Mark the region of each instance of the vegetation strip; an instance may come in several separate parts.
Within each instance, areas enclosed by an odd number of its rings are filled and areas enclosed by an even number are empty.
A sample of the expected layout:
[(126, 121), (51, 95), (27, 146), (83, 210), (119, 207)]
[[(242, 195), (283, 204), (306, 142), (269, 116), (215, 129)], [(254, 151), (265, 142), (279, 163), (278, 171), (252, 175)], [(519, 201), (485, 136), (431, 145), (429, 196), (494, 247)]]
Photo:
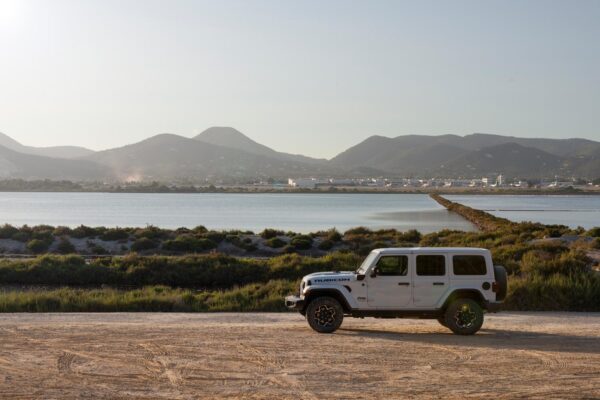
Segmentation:
[[(286, 248), (284, 253), (267, 258), (234, 257), (195, 246), (203, 240), (224, 239), (232, 232), (212, 232), (200, 227), (194, 230), (162, 230), (154, 227), (113, 229), (81, 227), (76, 229), (45, 227), (0, 227), (0, 237), (10, 236), (9, 240), (44, 241), (58, 234), (82, 236), (89, 240), (100, 237), (110, 240), (155, 240), (170, 249), (171, 254), (153, 255), (129, 253), (124, 256), (109, 257), (87, 260), (76, 254), (63, 255), (45, 254), (32, 259), (0, 259), (0, 312), (102, 311), (285, 311), (281, 297), (297, 290), (298, 280), (307, 273), (329, 270), (351, 270), (356, 268), (362, 257), (374, 248), (418, 246), (460, 246), (489, 248), (496, 263), (506, 267), (510, 275), (506, 309), (518, 310), (600, 311), (600, 275), (597, 261), (591, 258), (600, 248), (600, 227), (588, 230), (526, 222), (516, 223), (434, 196), (436, 201), (463, 216), (480, 228), (478, 232), (446, 230), (423, 235), (415, 231), (401, 232), (391, 229), (373, 231), (362, 227), (351, 229), (342, 234), (334, 230), (303, 235), (267, 230), (253, 237), (276, 248)], [(254, 241), (247, 244), (240, 234), (237, 240), (239, 245), (257, 245)], [(321, 255), (313, 258), (314, 249), (319, 249)]]

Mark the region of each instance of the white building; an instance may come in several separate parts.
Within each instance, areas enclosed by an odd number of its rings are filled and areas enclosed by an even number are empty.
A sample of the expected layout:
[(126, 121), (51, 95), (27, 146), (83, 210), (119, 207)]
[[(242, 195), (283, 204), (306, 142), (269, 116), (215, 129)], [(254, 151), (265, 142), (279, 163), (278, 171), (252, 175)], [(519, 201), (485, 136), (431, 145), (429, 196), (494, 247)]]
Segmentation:
[(319, 182), (314, 178), (298, 178), (294, 179), (289, 177), (288, 182), (288, 186), (296, 188), (301, 188), (312, 189), (316, 188), (316, 187)]

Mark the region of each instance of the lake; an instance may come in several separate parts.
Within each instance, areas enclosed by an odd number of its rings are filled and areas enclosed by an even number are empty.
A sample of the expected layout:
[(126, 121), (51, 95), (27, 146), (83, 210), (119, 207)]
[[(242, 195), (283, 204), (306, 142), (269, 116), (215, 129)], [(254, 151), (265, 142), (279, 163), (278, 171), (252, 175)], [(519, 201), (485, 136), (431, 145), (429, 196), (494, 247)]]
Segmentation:
[(377, 228), (417, 229), (423, 232), (431, 232), (446, 228), (466, 230), (474, 230), (473, 226), (461, 217), (448, 211), (425, 195), (401, 194), (296, 194), (290, 193), (244, 194), (141, 194), (104, 193), (0, 193), (0, 223), (38, 225), (36, 224), (60, 225), (74, 227), (79, 225), (115, 227), (144, 226), (150, 224), (165, 228), (192, 227), (203, 225), (210, 229), (240, 229), (258, 232), (266, 228), (273, 228), (307, 233), (334, 227), (341, 231), (358, 226)]
[[(446, 210), (426, 195), (410, 194), (298, 194), (291, 193), (243, 194), (133, 194), (111, 193), (0, 193), (0, 224), (27, 225), (49, 224), (74, 227), (82, 224), (90, 226), (145, 226), (150, 224), (165, 228), (205, 226), (210, 229), (243, 229), (258, 232), (265, 228), (310, 232), (334, 227), (341, 231), (358, 226), (373, 228), (417, 229), (424, 233), (445, 229), (475, 230), (473, 226), (461, 217)], [(600, 225), (600, 196), (508, 196), (476, 195), (454, 196), (447, 195), (449, 199), (477, 208), (487, 210), (496, 215), (518, 221), (526, 220), (589, 227)]]
[(449, 200), (488, 212), (496, 216), (519, 222), (526, 221), (540, 222), (546, 224), (562, 224), (575, 228), (579, 226), (589, 229), (595, 226), (600, 226), (600, 196), (591, 195), (490, 195), (445, 195)]

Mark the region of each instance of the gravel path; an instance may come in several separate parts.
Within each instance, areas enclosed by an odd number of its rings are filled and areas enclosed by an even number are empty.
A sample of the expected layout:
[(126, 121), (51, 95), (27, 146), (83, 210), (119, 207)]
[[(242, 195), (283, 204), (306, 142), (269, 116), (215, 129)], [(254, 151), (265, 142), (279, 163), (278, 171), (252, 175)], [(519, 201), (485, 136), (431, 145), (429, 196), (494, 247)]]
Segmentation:
[(512, 398), (600, 398), (600, 313), (506, 313), (488, 317), (480, 334), (470, 337), (454, 336), (435, 321), (404, 320), (346, 319), (341, 330), (331, 335), (320, 335), (311, 331), (299, 314), (194, 314), (114, 313), (110, 314), (0, 314), (0, 398), (22, 399), (123, 398), (181, 399), (186, 398), (297, 399)]

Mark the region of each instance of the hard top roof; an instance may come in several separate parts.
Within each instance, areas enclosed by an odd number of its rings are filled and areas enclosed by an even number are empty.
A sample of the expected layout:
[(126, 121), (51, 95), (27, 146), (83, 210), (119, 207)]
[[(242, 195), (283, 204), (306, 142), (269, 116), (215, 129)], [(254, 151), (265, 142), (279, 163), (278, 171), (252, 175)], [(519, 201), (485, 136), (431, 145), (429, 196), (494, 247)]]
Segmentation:
[(485, 254), (490, 253), (488, 249), (481, 248), (463, 247), (414, 247), (410, 248), (381, 248), (372, 250), (381, 254), (392, 254), (401, 253), (405, 254), (420, 253), (428, 253), (432, 254), (437, 253), (451, 253), (474, 254)]

